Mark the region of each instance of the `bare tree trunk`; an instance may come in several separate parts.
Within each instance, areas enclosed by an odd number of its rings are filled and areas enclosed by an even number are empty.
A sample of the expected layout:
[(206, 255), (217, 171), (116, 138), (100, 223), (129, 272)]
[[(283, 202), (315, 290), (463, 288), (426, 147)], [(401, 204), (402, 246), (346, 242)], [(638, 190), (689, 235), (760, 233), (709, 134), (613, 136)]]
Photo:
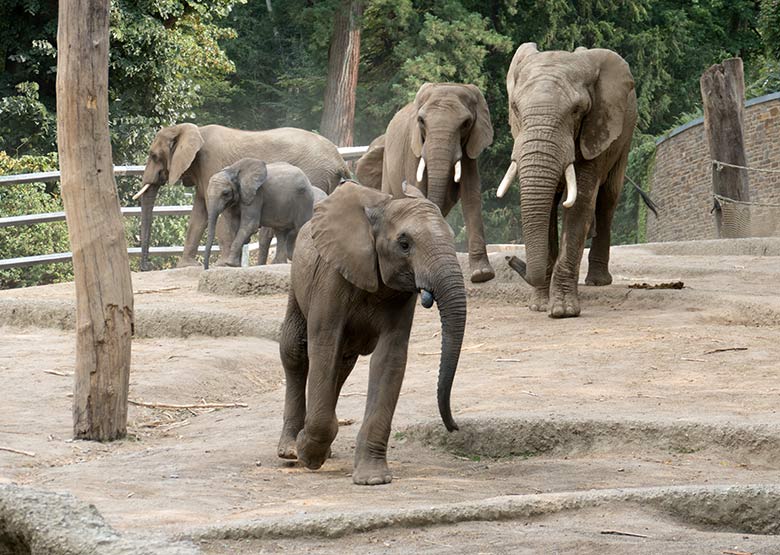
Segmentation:
[(113, 172), (108, 123), (108, 94), (109, 0), (60, 0), (59, 7), (57, 88), (58, 146), (63, 200), (73, 255), (77, 310), (76, 365), (73, 413), (75, 438), (105, 441), (123, 437), (126, 433), (128, 389), (133, 325), (133, 295), (126, 243)]
[[(713, 165), (712, 171), (713, 193), (730, 199), (745, 202), (750, 200), (748, 172), (744, 169), (747, 165), (743, 131), (744, 113), (744, 84), (743, 63), (740, 58), (731, 58), (712, 66), (704, 72), (700, 80), (700, 86), (704, 109), (704, 122), (712, 160), (744, 167), (740, 168)], [(732, 225), (723, 226), (722, 212), (719, 208), (716, 212), (716, 224), (719, 237), (744, 237), (750, 234), (749, 216), (740, 219), (740, 225), (735, 229)]]
[(354, 138), (353, 133), (356, 90), (358, 79), (360, 48), (361, 20), (364, 0), (342, 0), (341, 5), (336, 14), (329, 52), (327, 81), (320, 130), (321, 134), (339, 146), (352, 146)]

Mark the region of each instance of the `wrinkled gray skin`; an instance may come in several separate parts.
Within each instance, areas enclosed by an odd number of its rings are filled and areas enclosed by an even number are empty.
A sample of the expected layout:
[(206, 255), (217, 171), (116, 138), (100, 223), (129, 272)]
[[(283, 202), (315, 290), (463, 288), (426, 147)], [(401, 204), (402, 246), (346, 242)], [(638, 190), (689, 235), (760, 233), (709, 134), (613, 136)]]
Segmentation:
[[(244, 131), (216, 125), (198, 126), (186, 123), (160, 129), (152, 143), (143, 177), (143, 183), (152, 185), (141, 197), (142, 215), (141, 230), (142, 270), (149, 269), (148, 254), (153, 208), (160, 186), (175, 183), (180, 179), (185, 186), (194, 187), (193, 207), (187, 230), (183, 254), (179, 262), (178, 267), (201, 265), (196, 260), (198, 244), (207, 226), (206, 191), (210, 176), (243, 158), (252, 157), (269, 162), (285, 161), (302, 169), (312, 184), (326, 192), (332, 192), (343, 178), (349, 177), (350, 173), (335, 145), (323, 137), (301, 129), (283, 128), (265, 131)], [(234, 238), (230, 233), (231, 225), (222, 217), (217, 230), (221, 253), (227, 253)]]
[[(637, 117), (634, 83), (628, 64), (617, 54), (609, 50), (579, 48), (572, 52), (558, 51), (538, 52), (535, 43), (525, 43), (517, 49), (507, 75), (510, 125), (514, 139), (512, 159), (517, 165), (517, 178), (520, 184), (522, 221), (527, 257), (526, 281), (535, 288), (528, 307), (535, 311), (548, 311), (551, 317), (572, 317), (580, 314), (577, 284), (581, 259), (591, 224), (595, 220), (595, 232), (589, 257), (588, 285), (608, 285), (613, 281), (608, 269), (612, 217), (622, 188), (631, 140)], [(564, 209), (560, 249), (558, 242), (557, 207), (564, 189), (564, 170), (572, 162), (575, 169), (578, 195), (573, 207)]]
[(235, 227), (230, 231), (234, 238), (226, 257), (222, 257), (225, 266), (239, 266), (242, 247), (261, 226), (274, 230), (284, 258), (281, 262), (286, 262), (286, 255), (292, 256), (299, 229), (312, 218), (315, 190), (302, 170), (286, 162), (268, 163), (253, 158), (245, 158), (211, 176), (207, 191), (208, 230), (204, 266), (207, 270), (218, 219), (221, 214), (230, 214), (228, 222)]
[[(393, 117), (387, 128), (385, 135), (372, 142), (372, 147), (357, 164), (357, 177), (367, 186), (376, 188), (377, 176), (381, 174), (381, 190), (403, 199), (402, 181), (418, 187), (439, 209), (445, 217), (460, 199), (468, 236), (468, 247), (472, 282), (489, 281), (495, 274), (487, 258), (481, 209), (481, 183), (477, 165), (477, 157), (493, 141), (493, 130), (487, 104), (480, 90), (473, 85), (447, 83), (435, 84), (427, 83), (420, 88), (414, 101), (403, 108)], [(426, 168), (420, 182), (415, 179), (421, 157), (425, 159)], [(459, 184), (455, 182), (455, 164), (461, 162), (461, 176)]]
[(419, 290), (427, 290), (437, 302), (442, 324), (442, 348), (437, 395), (440, 413), (447, 429), (457, 429), (450, 411), (450, 393), (462, 343), (466, 317), (466, 293), (450, 229), (437, 208), (420, 194), (400, 199), (348, 181), (315, 208), (314, 218), (301, 229), (291, 272), (291, 288), (286, 316), (281, 330), (280, 353), (286, 376), (284, 423), (278, 449), (280, 458), (300, 460), (307, 468), (318, 469), (325, 461), (339, 428), (335, 410), (340, 390), (359, 356), (372, 353), (365, 413), (355, 449), (353, 483), (369, 485), (388, 483), (392, 478), (385, 459), (392, 420), (405, 370), (409, 337)]
[[(274, 230), (266, 227), (262, 227), (259, 232), (258, 243), (258, 265), (264, 265), (267, 263), (271, 240), (274, 235)], [(272, 264), (286, 263), (292, 257), (292, 253), (288, 253), (286, 247), (285, 240), (277, 232), (276, 253)], [(316, 187), (312, 187), (312, 191), (314, 195), (314, 205), (328, 197), (326, 193)]]

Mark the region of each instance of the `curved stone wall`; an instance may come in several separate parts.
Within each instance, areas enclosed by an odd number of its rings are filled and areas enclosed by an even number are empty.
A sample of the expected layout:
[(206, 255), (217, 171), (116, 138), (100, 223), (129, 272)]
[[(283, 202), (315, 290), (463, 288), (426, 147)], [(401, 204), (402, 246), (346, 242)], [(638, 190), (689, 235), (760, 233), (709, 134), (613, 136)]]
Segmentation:
[[(648, 242), (711, 239), (717, 238), (714, 217), (710, 212), (713, 206), (710, 157), (702, 119), (699, 118), (674, 130), (657, 142), (655, 164), (651, 181), (651, 196), (660, 207), (658, 219), (651, 214), (647, 215), (646, 236)], [(745, 135), (746, 151), (749, 167), (780, 170), (780, 92), (746, 101), (745, 118)], [(772, 173), (749, 171), (751, 202), (780, 204), (780, 173)], [(780, 219), (780, 207), (766, 211), (767, 217)]]

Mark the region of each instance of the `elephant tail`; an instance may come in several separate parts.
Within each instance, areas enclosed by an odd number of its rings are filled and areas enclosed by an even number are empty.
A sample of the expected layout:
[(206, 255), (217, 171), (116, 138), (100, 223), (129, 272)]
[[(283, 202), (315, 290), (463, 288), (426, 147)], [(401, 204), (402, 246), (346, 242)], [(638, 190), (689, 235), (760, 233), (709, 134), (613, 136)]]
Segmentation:
[(626, 176), (626, 177), (636, 190), (645, 204), (654, 214), (657, 219), (658, 217), (658, 207), (648, 194), (639, 187), (633, 180)]

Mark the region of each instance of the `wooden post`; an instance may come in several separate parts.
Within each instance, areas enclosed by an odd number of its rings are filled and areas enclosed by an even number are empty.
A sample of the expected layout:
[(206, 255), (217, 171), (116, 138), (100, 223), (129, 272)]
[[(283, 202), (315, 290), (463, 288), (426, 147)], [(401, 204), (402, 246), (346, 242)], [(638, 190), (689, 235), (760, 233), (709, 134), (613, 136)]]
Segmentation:
[(133, 295), (126, 243), (113, 172), (108, 123), (108, 74), (109, 0), (60, 0), (58, 26), (57, 105), (58, 147), (63, 200), (72, 250), (76, 292), (76, 364), (73, 415), (75, 438), (105, 441), (123, 437), (126, 433), (128, 389), (133, 321)]
[(353, 129), (360, 54), (361, 21), (364, 0), (342, 0), (335, 16), (333, 32), (329, 49), (327, 80), (320, 129), (320, 133), (338, 146), (352, 146), (354, 139)]
[[(711, 159), (729, 164), (746, 167), (747, 161), (745, 150), (743, 130), (744, 114), (744, 84), (743, 63), (741, 58), (731, 58), (712, 66), (701, 75), (700, 84), (703, 103), (705, 131), (707, 135)], [(747, 169), (719, 166), (713, 164), (712, 171), (713, 193), (737, 201), (749, 201), (749, 182)], [(716, 210), (716, 224), (719, 237), (743, 237), (749, 235), (749, 221), (743, 221), (737, 230), (732, 226), (723, 226), (721, 210)]]

